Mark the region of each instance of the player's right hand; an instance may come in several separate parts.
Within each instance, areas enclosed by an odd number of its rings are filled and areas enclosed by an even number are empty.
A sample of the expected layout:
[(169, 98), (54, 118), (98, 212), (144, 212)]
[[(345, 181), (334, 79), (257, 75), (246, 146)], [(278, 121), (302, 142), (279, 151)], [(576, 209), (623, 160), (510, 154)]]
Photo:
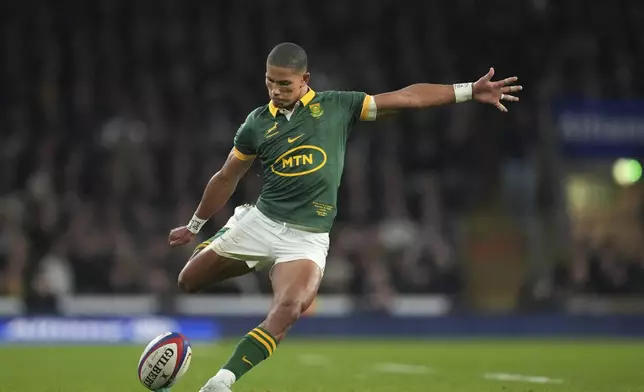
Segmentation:
[(181, 226), (170, 231), (168, 242), (170, 247), (174, 247), (184, 245), (192, 241), (195, 236), (195, 234), (188, 230), (187, 226)]

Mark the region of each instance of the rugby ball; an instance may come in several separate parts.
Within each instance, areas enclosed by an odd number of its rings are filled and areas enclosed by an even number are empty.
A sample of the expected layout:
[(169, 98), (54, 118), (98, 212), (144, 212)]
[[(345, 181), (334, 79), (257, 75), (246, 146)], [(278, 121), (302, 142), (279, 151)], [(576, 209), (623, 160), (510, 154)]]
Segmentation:
[(183, 376), (188, 369), (190, 364), (192, 351), (190, 344), (186, 338), (181, 334), (176, 332), (167, 332), (158, 336), (151, 341), (144, 350), (140, 358), (138, 365), (138, 377), (143, 386), (150, 390), (155, 391), (170, 387)]

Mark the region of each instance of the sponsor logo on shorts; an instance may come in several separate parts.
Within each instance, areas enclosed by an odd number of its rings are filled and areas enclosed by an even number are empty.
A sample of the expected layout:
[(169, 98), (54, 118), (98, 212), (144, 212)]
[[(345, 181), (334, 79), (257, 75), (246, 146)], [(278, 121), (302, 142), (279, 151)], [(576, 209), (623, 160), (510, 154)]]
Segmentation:
[(317, 171), (324, 167), (327, 161), (327, 154), (323, 149), (317, 146), (309, 145), (302, 145), (289, 150), (277, 158), (271, 167), (272, 172), (280, 176), (287, 177), (293, 177), (307, 175)]

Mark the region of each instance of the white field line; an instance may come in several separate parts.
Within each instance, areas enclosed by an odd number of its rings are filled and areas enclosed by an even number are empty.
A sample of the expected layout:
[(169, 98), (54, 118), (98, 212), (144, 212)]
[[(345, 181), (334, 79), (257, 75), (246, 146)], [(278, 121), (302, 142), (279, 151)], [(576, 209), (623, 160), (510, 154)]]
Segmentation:
[(379, 363), (374, 365), (373, 369), (378, 372), (388, 373), (409, 374), (432, 374), (436, 372), (433, 369), (426, 366), (396, 363)]
[(309, 366), (327, 366), (331, 363), (327, 356), (318, 354), (303, 354), (298, 356), (298, 360), (301, 364)]
[(544, 384), (561, 384), (565, 381), (563, 379), (559, 379), (542, 376), (535, 376), (518, 374), (504, 373), (484, 373), (483, 378), (490, 380), (503, 381), (507, 381), (522, 382)]

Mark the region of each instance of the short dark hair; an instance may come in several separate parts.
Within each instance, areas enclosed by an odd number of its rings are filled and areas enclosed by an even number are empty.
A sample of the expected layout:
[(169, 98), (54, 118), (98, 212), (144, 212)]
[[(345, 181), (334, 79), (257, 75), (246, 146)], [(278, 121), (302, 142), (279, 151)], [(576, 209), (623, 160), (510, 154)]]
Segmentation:
[(267, 59), (267, 63), (274, 66), (279, 67), (293, 69), (302, 72), (306, 72), (308, 68), (308, 60), (306, 52), (303, 48), (296, 44), (288, 42), (284, 42), (274, 47), (269, 54)]

